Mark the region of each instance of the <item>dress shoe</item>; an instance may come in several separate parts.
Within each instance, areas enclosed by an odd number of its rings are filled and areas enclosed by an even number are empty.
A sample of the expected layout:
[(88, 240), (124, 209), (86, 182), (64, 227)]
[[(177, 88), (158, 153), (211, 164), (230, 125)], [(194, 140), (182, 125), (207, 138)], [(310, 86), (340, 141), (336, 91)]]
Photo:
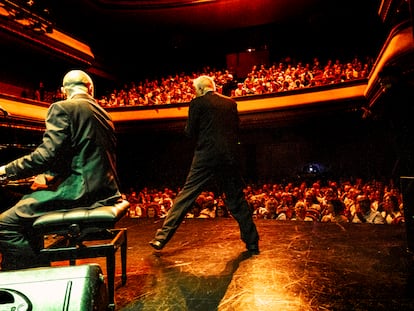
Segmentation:
[(157, 250), (161, 250), (164, 246), (160, 241), (154, 239), (149, 242), (150, 246), (154, 247), (153, 248)]
[(260, 253), (258, 244), (251, 244), (247, 245), (247, 248), (248, 252), (254, 255), (258, 255)]

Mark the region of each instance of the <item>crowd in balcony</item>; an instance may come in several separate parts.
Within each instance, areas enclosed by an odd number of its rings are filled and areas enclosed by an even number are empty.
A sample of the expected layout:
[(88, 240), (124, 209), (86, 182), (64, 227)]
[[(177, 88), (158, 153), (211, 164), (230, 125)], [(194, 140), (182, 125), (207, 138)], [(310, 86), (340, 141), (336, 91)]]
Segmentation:
[[(245, 77), (238, 77), (229, 69), (218, 69), (210, 67), (204, 67), (200, 71), (189, 73), (183, 72), (154, 79), (147, 78), (137, 82), (133, 81), (124, 84), (123, 87), (105, 91), (97, 99), (100, 105), (105, 108), (131, 106), (152, 106), (156, 105), (188, 103), (194, 96), (192, 80), (201, 74), (213, 77), (216, 83), (218, 92), (233, 97), (275, 93), (304, 88), (309, 88), (317, 86), (342, 83), (348, 81), (367, 78), (373, 65), (373, 59), (369, 57), (362, 59), (355, 57), (348, 61), (335, 60), (329, 59), (323, 63), (316, 57), (310, 62), (297, 62), (288, 57), (268, 66), (262, 65), (254, 65)], [(62, 95), (59, 89), (55, 91), (48, 91), (41, 81), (38, 88), (32, 93), (33, 99), (50, 103), (62, 99)], [(29, 93), (24, 92), (28, 94), (22, 96), (27, 98)]]
[[(394, 224), (405, 223), (402, 196), (397, 186), (374, 180), (366, 182), (358, 178), (353, 181), (336, 182), (332, 181), (325, 182), (317, 181), (313, 182), (287, 183), (264, 184), (260, 186), (247, 185), (244, 190), (245, 195), (254, 217), (258, 219), (272, 219), (280, 221), (303, 221), (349, 223)], [(174, 190), (165, 186), (164, 190), (151, 189), (145, 187), (139, 191), (131, 187), (125, 196), (131, 204), (129, 217), (157, 219), (163, 218), (172, 206), (176, 195), (180, 189)], [(226, 208), (225, 196), (209, 190), (201, 193), (191, 209), (187, 214), (186, 218), (203, 218), (232, 217)]]
[(345, 63), (338, 59), (334, 61), (330, 59), (323, 65), (317, 56), (309, 63), (295, 62), (288, 57), (270, 66), (260, 65), (254, 65), (245, 78), (238, 78), (228, 69), (218, 70), (210, 67), (206, 67), (199, 71), (190, 74), (182, 72), (180, 74), (170, 75), (157, 79), (126, 83), (123, 88), (114, 90), (98, 99), (100, 104), (106, 108), (128, 106), (149, 106), (167, 104), (188, 103), (194, 96), (192, 85), (192, 80), (201, 74), (213, 77), (216, 83), (218, 92), (233, 97), (274, 93), (303, 88), (308, 88), (323, 85), (336, 84), (352, 80), (367, 78), (373, 64), (373, 59), (368, 57), (363, 60), (357, 57)]
[[(236, 77), (229, 68), (220, 70), (209, 67), (204, 67), (199, 71), (190, 73), (182, 72), (155, 79), (147, 78), (137, 82), (133, 81), (124, 84), (122, 88), (109, 90), (97, 98), (100, 105), (105, 108), (131, 106), (151, 106), (155, 105), (189, 103), (194, 96), (192, 80), (199, 75), (208, 75), (214, 78), (218, 92), (233, 97), (276, 93), (280, 92), (331, 84), (337, 84), (347, 81), (367, 78), (372, 67), (374, 59), (367, 57), (363, 59), (356, 57), (349, 61), (345, 61), (328, 59), (323, 65), (317, 56), (310, 62), (295, 62), (289, 56), (278, 62), (269, 66), (261, 65), (254, 65), (245, 77)], [(32, 92), (24, 91), (21, 95), (26, 98), (33, 97), (34, 100), (52, 103), (63, 98), (60, 88), (52, 92), (46, 88), (41, 80), (39, 86)]]

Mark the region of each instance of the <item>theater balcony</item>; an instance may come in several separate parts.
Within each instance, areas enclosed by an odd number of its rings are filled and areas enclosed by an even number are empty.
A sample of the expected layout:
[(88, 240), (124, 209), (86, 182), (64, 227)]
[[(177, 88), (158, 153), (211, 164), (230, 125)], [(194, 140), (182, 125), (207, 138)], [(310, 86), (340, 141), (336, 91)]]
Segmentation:
[[(246, 96), (236, 98), (238, 106), (242, 128), (258, 128), (275, 127), (293, 123), (298, 120), (318, 116), (327, 116), (337, 113), (356, 112), (364, 105), (366, 100), (364, 94), (368, 84), (368, 80), (356, 80), (335, 85), (330, 85), (263, 95)], [(139, 130), (170, 131), (182, 131), (188, 112), (188, 103), (186, 104), (176, 104), (141, 107), (135, 106), (112, 108), (107, 109), (114, 121), (118, 132), (126, 132)], [(0, 104), (3, 116), (0, 115), (0, 126), (10, 128), (18, 128), (37, 131), (44, 131), (44, 121), (49, 104), (0, 93)]]

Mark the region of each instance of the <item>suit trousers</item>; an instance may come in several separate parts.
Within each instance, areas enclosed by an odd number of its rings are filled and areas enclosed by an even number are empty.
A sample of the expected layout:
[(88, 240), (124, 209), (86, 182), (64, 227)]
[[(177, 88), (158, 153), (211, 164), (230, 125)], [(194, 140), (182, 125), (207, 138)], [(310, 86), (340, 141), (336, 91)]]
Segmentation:
[(15, 212), (16, 208), (14, 206), (0, 214), (0, 252), (2, 255), (1, 270), (4, 271), (36, 267), (42, 264), (41, 263), (38, 255), (35, 250), (36, 246), (39, 241), (35, 241), (32, 232), (31, 225), (35, 219), (29, 219), (27, 220), (20, 217)]
[(197, 198), (212, 179), (216, 181), (225, 195), (225, 203), (230, 213), (239, 224), (241, 239), (247, 245), (257, 244), (259, 240), (259, 236), (252, 217), (252, 213), (245, 198), (243, 190), (243, 180), (237, 167), (233, 165), (222, 164), (215, 166), (211, 166), (199, 165), (193, 162), (185, 183), (182, 189), (177, 196), (163, 223), (163, 227), (156, 231), (155, 239), (159, 241), (164, 245), (170, 240), (180, 225)]

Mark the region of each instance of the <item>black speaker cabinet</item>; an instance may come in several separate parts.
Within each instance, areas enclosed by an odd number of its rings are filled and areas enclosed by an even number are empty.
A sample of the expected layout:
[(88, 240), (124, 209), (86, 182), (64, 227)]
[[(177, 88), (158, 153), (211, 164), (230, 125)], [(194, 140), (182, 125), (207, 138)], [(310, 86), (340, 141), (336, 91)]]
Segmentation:
[(0, 310), (39, 311), (85, 311), (90, 310), (99, 311), (108, 310), (108, 294), (102, 271), (99, 265), (95, 264), (86, 264), (88, 265), (36, 268), (12, 271), (8, 272), (0, 272)]

